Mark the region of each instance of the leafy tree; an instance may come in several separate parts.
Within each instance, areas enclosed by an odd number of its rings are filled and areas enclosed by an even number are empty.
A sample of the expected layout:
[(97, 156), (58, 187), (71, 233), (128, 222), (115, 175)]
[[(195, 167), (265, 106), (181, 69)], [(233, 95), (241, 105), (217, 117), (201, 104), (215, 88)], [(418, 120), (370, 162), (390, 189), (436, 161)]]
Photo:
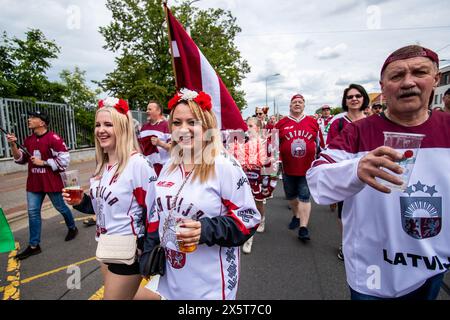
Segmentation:
[(10, 97), (14, 96), (17, 89), (13, 79), (13, 75), (15, 66), (12, 56), (12, 46), (11, 42), (8, 38), (6, 32), (3, 32), (1, 41), (0, 46), (0, 97)]
[(97, 102), (97, 95), (101, 93), (99, 89), (93, 91), (87, 86), (85, 78), (86, 72), (81, 70), (77, 67), (75, 67), (74, 71), (64, 70), (59, 74), (66, 92), (62, 94), (65, 103), (75, 108), (74, 109), (75, 120), (77, 127), (77, 145), (94, 145), (94, 131), (93, 129), (95, 125), (95, 111), (93, 107), (95, 107)]
[(62, 95), (65, 89), (61, 84), (47, 80), (46, 72), (51, 66), (49, 60), (57, 58), (58, 48), (54, 41), (47, 40), (44, 34), (38, 29), (32, 29), (26, 32), (26, 40), (22, 40), (18, 38), (8, 39), (6, 32), (3, 32), (2, 39), (0, 46), (0, 96), (12, 98), (22, 98), (34, 100), (39, 100), (55, 102), (63, 102)]
[[(50, 59), (56, 59), (60, 50), (54, 41), (48, 40), (42, 32), (38, 29), (30, 29), (26, 34), (26, 40), (15, 38), (12, 41), (15, 46), (11, 57), (17, 62), (14, 69), (14, 81), (17, 86), (17, 95), (23, 97), (33, 97), (41, 100), (52, 99), (51, 101), (60, 100), (62, 99), (56, 99), (62, 88), (55, 84), (50, 84), (46, 76), (46, 72), (51, 66), (49, 62)], [(50, 92), (47, 90), (55, 90), (55, 92)]]
[(65, 88), (65, 91), (63, 96), (64, 102), (71, 106), (76, 107), (81, 107), (88, 108), (96, 105), (97, 101), (97, 95), (102, 92), (98, 89), (94, 91), (89, 88), (86, 84), (86, 71), (82, 71), (76, 66), (73, 72), (66, 69), (60, 72), (60, 76), (62, 83)]
[[(161, 0), (107, 0), (106, 6), (112, 13), (113, 20), (109, 25), (100, 28), (100, 33), (104, 36), (106, 43), (104, 48), (121, 54), (116, 60), (116, 69), (98, 84), (103, 89), (128, 100), (132, 108), (145, 107), (149, 99), (157, 99), (165, 104), (175, 90), (175, 83), (170, 55), (165, 16)], [(170, 8), (183, 24), (190, 26), (192, 37), (209, 61), (219, 74), (240, 108), (245, 107), (244, 93), (237, 89), (245, 75), (250, 69), (247, 62), (241, 58), (240, 54), (233, 42), (235, 37), (241, 30), (236, 24), (236, 19), (232, 17), (230, 12), (219, 9), (202, 10), (190, 7), (186, 1), (179, 6)]]

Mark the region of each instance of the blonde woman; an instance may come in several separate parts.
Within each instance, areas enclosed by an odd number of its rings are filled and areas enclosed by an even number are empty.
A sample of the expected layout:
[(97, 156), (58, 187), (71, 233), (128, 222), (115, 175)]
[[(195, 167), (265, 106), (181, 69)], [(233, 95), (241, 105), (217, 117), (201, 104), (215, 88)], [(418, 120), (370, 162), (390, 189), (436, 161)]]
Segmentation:
[[(153, 169), (138, 151), (139, 150), (131, 116), (126, 101), (115, 98), (108, 98), (100, 101), (95, 120), (95, 145), (97, 166), (90, 185), (90, 196), (85, 194), (81, 202), (75, 204), (67, 193), (63, 193), (65, 201), (81, 212), (89, 213), (96, 212), (96, 236), (97, 240), (101, 234), (110, 235), (136, 236), (138, 243), (138, 248), (142, 248), (142, 242), (145, 229), (146, 215), (150, 215), (150, 211), (154, 209), (155, 192), (154, 187), (156, 175)], [(110, 263), (101, 265), (104, 281), (104, 300), (120, 300), (133, 299), (141, 281), (137, 259), (132, 265)]]
[[(169, 125), (172, 135), (171, 158), (161, 172), (156, 185), (156, 213), (150, 220), (144, 253), (148, 254), (159, 241), (166, 252), (166, 274), (160, 278), (155, 291), (163, 298), (170, 299), (227, 300), (236, 298), (240, 273), (240, 260), (239, 247), (255, 233), (260, 221), (260, 215), (257, 209), (245, 174), (238, 163), (224, 150), (212, 107), (210, 95), (184, 89), (169, 101)], [(150, 288), (145, 288), (138, 296), (139, 300), (146, 298)], [(184, 216), (180, 222), (178, 213)], [(177, 222), (182, 229), (177, 229)]]

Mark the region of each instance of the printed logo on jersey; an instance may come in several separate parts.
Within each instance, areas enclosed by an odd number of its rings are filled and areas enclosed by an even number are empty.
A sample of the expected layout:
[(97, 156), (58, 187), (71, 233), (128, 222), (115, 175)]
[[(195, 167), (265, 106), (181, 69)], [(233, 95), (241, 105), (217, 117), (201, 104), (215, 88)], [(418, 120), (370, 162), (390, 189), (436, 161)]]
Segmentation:
[(247, 177), (241, 177), (237, 183), (237, 190), (238, 190), (245, 184), (249, 185), (249, 181), (248, 181)]
[(300, 158), (305, 156), (306, 154), (306, 142), (302, 139), (294, 139), (291, 145), (291, 155), (296, 158)]
[(149, 183), (156, 182), (157, 180), (157, 176), (151, 176), (149, 179)]
[(173, 182), (165, 181), (161, 181), (157, 183), (157, 186), (162, 187), (164, 187), (169, 188), (173, 186), (174, 184)]
[(168, 248), (165, 248), (166, 258), (167, 260), (174, 269), (179, 269), (183, 268), (186, 262), (186, 254), (181, 252), (175, 251)]
[[(417, 183), (408, 187), (405, 191), (408, 195), (408, 197), (400, 197), (400, 204), (403, 230), (410, 236), (416, 239), (421, 239), (430, 238), (438, 235), (441, 230), (442, 222), (442, 197), (437, 197), (432, 195), (439, 193), (434, 186), (423, 185), (419, 180)], [(410, 196), (417, 193), (422, 194), (421, 196)], [(425, 196), (425, 194), (429, 194), (431, 196)]]
[(238, 280), (238, 269), (237, 265), (236, 260), (235, 248), (230, 248), (226, 249), (226, 261), (228, 262), (228, 266), (226, 270), (228, 275), (227, 286), (228, 290), (232, 290), (237, 286)]
[(247, 209), (245, 210), (241, 210), (237, 212), (237, 216), (241, 217), (242, 221), (247, 223), (252, 219), (255, 214), (255, 211), (251, 209)]

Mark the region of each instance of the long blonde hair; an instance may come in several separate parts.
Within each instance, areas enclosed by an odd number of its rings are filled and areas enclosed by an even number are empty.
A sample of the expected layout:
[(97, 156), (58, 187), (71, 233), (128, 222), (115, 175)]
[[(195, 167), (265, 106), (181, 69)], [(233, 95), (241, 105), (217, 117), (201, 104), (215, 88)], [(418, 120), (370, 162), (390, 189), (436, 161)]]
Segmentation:
[[(203, 142), (202, 149), (201, 163), (197, 164), (196, 162), (194, 165), (194, 170), (192, 180), (199, 178), (202, 183), (206, 182), (210, 177), (214, 176), (215, 170), (215, 159), (224, 149), (220, 132), (218, 128), (216, 118), (212, 110), (208, 111), (203, 110), (194, 100), (181, 100), (172, 109), (169, 116), (169, 127), (172, 134), (173, 115), (176, 108), (179, 104), (184, 103), (188, 106), (195, 119), (200, 121), (202, 126), (203, 132), (207, 133)], [(177, 166), (181, 164), (183, 159), (183, 152), (181, 148), (177, 147), (178, 145), (176, 141), (172, 140), (170, 151), (171, 153), (172, 164), (169, 168), (169, 173), (175, 170)], [(207, 149), (208, 153), (205, 158), (205, 150)]]
[[(133, 152), (140, 152), (139, 146), (134, 128), (131, 112), (128, 112), (126, 115), (119, 113), (114, 107), (106, 107), (99, 108), (96, 112), (96, 119), (99, 112), (109, 112), (111, 116), (114, 131), (116, 138), (115, 152), (117, 156), (118, 164), (116, 171), (117, 178), (123, 171), (127, 164), (129, 159)], [(96, 137), (95, 138), (96, 168), (93, 176), (98, 176), (102, 174), (109, 160), (108, 155), (100, 145)]]

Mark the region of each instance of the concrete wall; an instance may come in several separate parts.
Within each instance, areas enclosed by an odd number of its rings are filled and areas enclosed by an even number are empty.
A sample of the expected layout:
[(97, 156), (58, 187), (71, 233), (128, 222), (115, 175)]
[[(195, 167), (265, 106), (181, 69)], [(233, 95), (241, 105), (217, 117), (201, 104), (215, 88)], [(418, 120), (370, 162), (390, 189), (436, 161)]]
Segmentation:
[[(28, 167), (27, 165), (19, 165), (14, 162), (12, 158), (7, 158), (5, 159), (0, 159), (0, 176), (6, 174), (23, 171), (27, 171)], [(95, 159), (95, 148), (87, 148), (85, 149), (74, 150), (70, 151), (71, 163), (91, 160)]]

